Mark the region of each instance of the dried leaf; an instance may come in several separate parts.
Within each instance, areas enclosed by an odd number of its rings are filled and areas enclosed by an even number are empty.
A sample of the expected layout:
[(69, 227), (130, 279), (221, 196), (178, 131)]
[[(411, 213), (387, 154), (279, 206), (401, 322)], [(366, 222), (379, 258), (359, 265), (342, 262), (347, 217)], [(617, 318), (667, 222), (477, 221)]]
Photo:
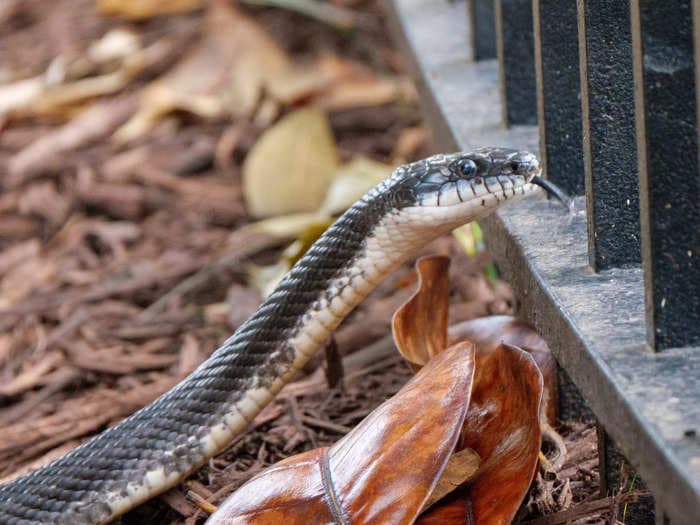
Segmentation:
[(280, 523), (297, 524), (339, 522), (408, 524), (413, 522), (435, 486), (451, 455), (470, 396), (474, 349), (470, 343), (461, 343), (443, 352), (428, 364), (396, 395), (374, 411), (354, 429), (329, 449), (318, 449), (287, 459), (258, 475), (229, 497), (207, 523), (211, 525), (242, 523), (257, 524)]
[(243, 168), (243, 190), (249, 212), (254, 216), (259, 217), (317, 210), (321, 204), (338, 165), (338, 158), (330, 126), (326, 117), (320, 110), (310, 108), (298, 110), (288, 115), (264, 133), (249, 153)]
[(178, 109), (188, 111), (206, 118), (213, 118), (230, 114), (234, 116), (251, 116), (259, 102), (267, 86), (272, 84), (274, 76), (289, 67), (289, 60), (284, 52), (255, 21), (234, 9), (230, 4), (220, 0), (212, 2), (205, 21), (202, 40), (199, 45), (169, 72), (146, 87), (142, 94), (140, 109), (114, 136), (121, 142), (135, 139), (145, 133), (164, 115)]
[(320, 209), (321, 215), (329, 216), (342, 213), (370, 189), (381, 181), (388, 177), (393, 170), (392, 166), (362, 157), (358, 157), (340, 167), (337, 171), (329, 187), (324, 201)]
[[(457, 449), (471, 448), (483, 459), (480, 468), (468, 491), (472, 516), (467, 521), (471, 523), (510, 523), (529, 487), (537, 464), (541, 441), (540, 410), (543, 393), (543, 378), (533, 358), (527, 353), (515, 347), (501, 344), (506, 337), (519, 343), (529, 343), (541, 352), (547, 347), (537, 333), (525, 324), (506, 317), (490, 323), (486, 320), (464, 323), (466, 327), (451, 333), (451, 341), (473, 339), (477, 346), (476, 368), (472, 398)], [(419, 366), (440, 350), (440, 337), (447, 338), (447, 318), (448, 298), (446, 258), (434, 257), (426, 259), (432, 263), (421, 269), (422, 259), (416, 266), (420, 277), (418, 289), (414, 295), (394, 316), (394, 334), (397, 346), (408, 361)], [(454, 506), (444, 512), (439, 505), (422, 516), (429, 522), (437, 522), (430, 512), (454, 514)], [(458, 515), (450, 522), (443, 516), (443, 523), (464, 523), (463, 517)]]
[(402, 99), (413, 100), (415, 96), (414, 89), (408, 80), (398, 77), (382, 77), (357, 62), (332, 55), (326, 54), (310, 65), (298, 65), (294, 64), (276, 71), (267, 86), (269, 94), (278, 101), (287, 105), (305, 103), (313, 104), (328, 111), (341, 111), (364, 107), (371, 107), (390, 103)]
[(471, 518), (471, 512), (466, 499), (461, 491), (455, 491), (437, 504), (421, 515), (415, 522), (416, 525), (475, 525)]
[(98, 0), (97, 3), (99, 8), (102, 13), (110, 15), (122, 16), (132, 19), (143, 19), (163, 14), (184, 13), (197, 9), (203, 4), (203, 0)]
[(449, 340), (453, 342), (466, 339), (474, 341), (479, 349), (493, 351), (502, 343), (519, 347), (532, 355), (543, 377), (544, 388), (540, 410), (540, 423), (543, 439), (550, 444), (546, 458), (541, 458), (542, 469), (555, 473), (560, 469), (567, 456), (567, 449), (563, 439), (556, 430), (558, 399), (558, 378), (556, 362), (547, 344), (532, 326), (511, 316), (491, 316), (459, 323), (450, 327)]
[(320, 216), (316, 213), (297, 213), (277, 216), (268, 218), (245, 226), (243, 228), (267, 234), (282, 239), (292, 239), (297, 237), (306, 229), (318, 223)]
[(415, 266), (419, 277), (417, 289), (413, 296), (395, 312), (392, 322), (392, 331), (397, 347), (404, 358), (416, 368), (422, 366), (447, 346), (448, 300), (449, 281), (448, 280), (449, 258), (444, 256), (429, 256), (417, 261)]
[(331, 182), (322, 205), (316, 213), (297, 213), (271, 217), (248, 225), (248, 228), (282, 238), (309, 237), (309, 232), (315, 232), (322, 233), (332, 222), (331, 217), (343, 212), (371, 188), (390, 174), (392, 167), (363, 157), (358, 157), (338, 168)]
[(452, 454), (442, 474), (438, 483), (423, 508), (428, 508), (436, 502), (452, 492), (474, 477), (479, 467), (480, 461), (479, 455), (472, 449), (466, 448)]
[(10, 184), (17, 184), (29, 175), (40, 172), (48, 168), (55, 160), (57, 155), (77, 148), (90, 141), (96, 140), (109, 134), (127, 119), (135, 107), (135, 102), (132, 97), (127, 96), (104, 102), (97, 103), (57, 130), (43, 136), (12, 157), (9, 164), (9, 171), (12, 177)]
[(408, 79), (387, 77), (389, 78), (375, 78), (361, 79), (336, 84), (333, 88), (317, 98), (314, 103), (329, 111), (342, 111), (356, 108), (377, 106), (387, 104), (401, 100), (412, 101), (417, 98), (415, 89)]
[(543, 387), (542, 377), (533, 358), (525, 352), (515, 347), (502, 344), (493, 351), (477, 347), (476, 369), (471, 402), (457, 449), (468, 447), (477, 452), (482, 460), (477, 476), (468, 489), (468, 494), (475, 523), (510, 524), (529, 489), (537, 466), (541, 440), (539, 413)]
[(548, 422), (553, 426), (556, 422), (557, 416), (556, 411), (557, 407), (558, 383), (556, 362), (546, 342), (532, 326), (512, 316), (491, 316), (467, 321), (450, 327), (448, 339), (450, 345), (465, 339), (474, 342), (480, 350), (493, 351), (502, 343), (521, 348), (533, 356), (543, 377), (544, 385), (542, 408)]

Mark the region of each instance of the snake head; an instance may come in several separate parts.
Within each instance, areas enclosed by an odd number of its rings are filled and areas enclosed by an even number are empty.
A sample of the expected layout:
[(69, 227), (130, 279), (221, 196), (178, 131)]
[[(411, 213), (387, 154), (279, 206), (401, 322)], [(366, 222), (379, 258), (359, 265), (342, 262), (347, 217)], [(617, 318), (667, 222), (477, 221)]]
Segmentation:
[(471, 152), (436, 155), (397, 169), (389, 182), (389, 192), (393, 197), (392, 206), (397, 209), (407, 210), (418, 220), (422, 215), (426, 222), (439, 222), (449, 226), (465, 223), (484, 216), (506, 202), (517, 200), (538, 190), (533, 181), (541, 172), (538, 160), (531, 152), (502, 148), (482, 148)]

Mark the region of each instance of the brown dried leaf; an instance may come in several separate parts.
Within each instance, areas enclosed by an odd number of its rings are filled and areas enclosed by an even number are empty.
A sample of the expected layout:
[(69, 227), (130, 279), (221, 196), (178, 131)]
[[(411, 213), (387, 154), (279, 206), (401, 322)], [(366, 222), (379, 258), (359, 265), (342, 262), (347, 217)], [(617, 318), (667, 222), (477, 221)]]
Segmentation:
[(528, 491), (537, 466), (541, 440), (539, 413), (543, 387), (543, 379), (533, 358), (525, 352), (515, 347), (502, 344), (493, 351), (477, 347), (476, 370), (471, 402), (464, 424), (458, 448), (467, 447), (476, 451), (483, 460), (475, 479), (469, 488), (468, 494), (475, 523), (510, 524)]
[(420, 525), (443, 523), (450, 525), (470, 523), (496, 525), (510, 524), (529, 489), (537, 465), (540, 446), (540, 432), (538, 414), (542, 390), (542, 377), (532, 357), (525, 352), (513, 346), (501, 345), (495, 348), (477, 348), (475, 377), (471, 401), (457, 448), (469, 447), (478, 453), (483, 460), (469, 487), (457, 491), (425, 512), (417, 522)]
[(109, 134), (126, 120), (135, 107), (135, 102), (132, 96), (126, 96), (103, 102), (97, 103), (57, 130), (47, 134), (23, 149), (11, 158), (9, 165), (10, 174), (12, 178), (7, 184), (11, 185), (18, 184), (28, 175), (47, 169), (60, 153), (76, 149), (86, 143), (100, 138)]
[(169, 72), (145, 88), (142, 95), (140, 109), (114, 136), (119, 141), (133, 140), (149, 130), (162, 116), (177, 109), (188, 111), (206, 118), (212, 118), (230, 114), (236, 116), (251, 116), (267, 87), (272, 84), (275, 75), (289, 67), (289, 60), (285, 53), (255, 21), (236, 10), (227, 2), (218, 0), (212, 2), (205, 21), (202, 40), (199, 45)]
[(377, 106), (387, 104), (401, 100), (411, 101), (416, 99), (416, 92), (411, 83), (407, 79), (385, 78), (369, 78), (335, 84), (329, 91), (316, 98), (315, 103), (325, 110), (332, 111), (342, 111), (356, 108)]
[(558, 383), (556, 362), (546, 342), (532, 326), (512, 316), (491, 316), (467, 321), (449, 327), (449, 344), (454, 344), (458, 341), (465, 340), (473, 341), (482, 352), (493, 351), (502, 343), (520, 348), (532, 355), (543, 377), (544, 385), (542, 408), (548, 422), (553, 426), (556, 422), (556, 418)]
[(231, 496), (207, 522), (214, 525), (241, 523), (297, 523), (301, 524), (351, 520), (356, 524), (382, 523), (403, 524), (413, 523), (436, 484), (452, 452), (470, 397), (474, 349), (470, 343), (461, 343), (443, 352), (429, 363), (396, 395), (374, 411), (354, 429), (329, 449), (318, 449), (285, 460), (254, 478)]
[(293, 65), (275, 72), (273, 81), (266, 86), (271, 96), (283, 104), (298, 104), (302, 102), (308, 102), (329, 111), (340, 111), (386, 104), (402, 99), (414, 99), (415, 94), (409, 82), (405, 79), (393, 77), (381, 77), (359, 63), (326, 53), (311, 65)]
[(461, 491), (455, 491), (419, 517), (414, 524), (419, 525), (474, 525), (474, 521), (470, 521), (471, 516), (469, 507), (466, 499)]
[(403, 357), (413, 365), (419, 367), (425, 364), (434, 356), (447, 347), (448, 299), (448, 291), (449, 287), (448, 274), (450, 259), (444, 256), (430, 256), (419, 259), (415, 266), (419, 277), (418, 288), (411, 298), (395, 312), (392, 322), (392, 330), (396, 345)]

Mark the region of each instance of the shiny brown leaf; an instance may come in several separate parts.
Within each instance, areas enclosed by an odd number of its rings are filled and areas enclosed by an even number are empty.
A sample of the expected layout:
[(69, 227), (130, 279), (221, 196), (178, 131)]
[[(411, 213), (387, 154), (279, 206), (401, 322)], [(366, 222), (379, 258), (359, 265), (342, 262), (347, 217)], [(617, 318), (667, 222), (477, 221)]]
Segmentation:
[(538, 417), (543, 387), (542, 376), (533, 358), (527, 353), (513, 346), (503, 344), (494, 349), (477, 348), (476, 370), (471, 402), (463, 428), (458, 448), (467, 447), (476, 451), (483, 461), (475, 479), (470, 486), (468, 494), (474, 523), (496, 525), (511, 522), (528, 490), (536, 468), (541, 444), (541, 435)]
[(448, 298), (449, 285), (448, 274), (450, 259), (445, 256), (430, 256), (419, 259), (415, 265), (418, 276), (418, 286), (414, 295), (395, 312), (392, 323), (393, 336), (397, 347), (405, 359), (415, 366), (419, 367), (425, 364), (435, 355), (447, 348)]
[(481, 458), (481, 466), (469, 486), (457, 490), (425, 512), (416, 523), (420, 525), (444, 524), (453, 525), (470, 523), (494, 525), (510, 523), (527, 493), (537, 465), (540, 446), (540, 430), (538, 414), (542, 390), (542, 377), (532, 357), (527, 353), (515, 347), (502, 344), (497, 346), (477, 346), (476, 370), (471, 401), (457, 448), (468, 447), (478, 453)]
[(258, 475), (227, 499), (207, 523), (215, 525), (246, 523), (253, 524), (283, 523), (300, 524), (332, 522), (360, 524), (381, 523), (404, 524), (413, 523), (443, 472), (456, 444), (469, 401), (474, 370), (474, 346), (470, 343), (460, 343), (441, 353), (429, 363), (393, 397), (376, 409), (355, 428), (332, 447), (312, 451), (288, 459)]
[(489, 349), (494, 350), (502, 343), (518, 347), (532, 355), (543, 377), (544, 387), (542, 409), (550, 425), (554, 425), (556, 421), (558, 383), (556, 362), (546, 342), (534, 328), (527, 323), (512, 316), (490, 316), (482, 318), (470, 320), (451, 326), (449, 330), (449, 345), (465, 339), (475, 342), (479, 351)]

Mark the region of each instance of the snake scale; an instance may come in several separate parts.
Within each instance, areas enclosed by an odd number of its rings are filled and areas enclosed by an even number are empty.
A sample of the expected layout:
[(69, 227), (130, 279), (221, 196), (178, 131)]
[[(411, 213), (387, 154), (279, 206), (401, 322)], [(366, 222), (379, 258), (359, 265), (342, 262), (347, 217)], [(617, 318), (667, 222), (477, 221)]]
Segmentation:
[(178, 483), (229, 444), (308, 359), (323, 346), (337, 325), (386, 275), (432, 239), (464, 223), (483, 217), (504, 203), (524, 197), (547, 183), (541, 180), (538, 160), (528, 152), (499, 148), (484, 148), (473, 152), (438, 155), (400, 167), (344, 213), (303, 256), (254, 314), (185, 380), (147, 406), (57, 460), (9, 483), (0, 485), (0, 525), (54, 524), (79, 525), (106, 523), (153, 496)]

